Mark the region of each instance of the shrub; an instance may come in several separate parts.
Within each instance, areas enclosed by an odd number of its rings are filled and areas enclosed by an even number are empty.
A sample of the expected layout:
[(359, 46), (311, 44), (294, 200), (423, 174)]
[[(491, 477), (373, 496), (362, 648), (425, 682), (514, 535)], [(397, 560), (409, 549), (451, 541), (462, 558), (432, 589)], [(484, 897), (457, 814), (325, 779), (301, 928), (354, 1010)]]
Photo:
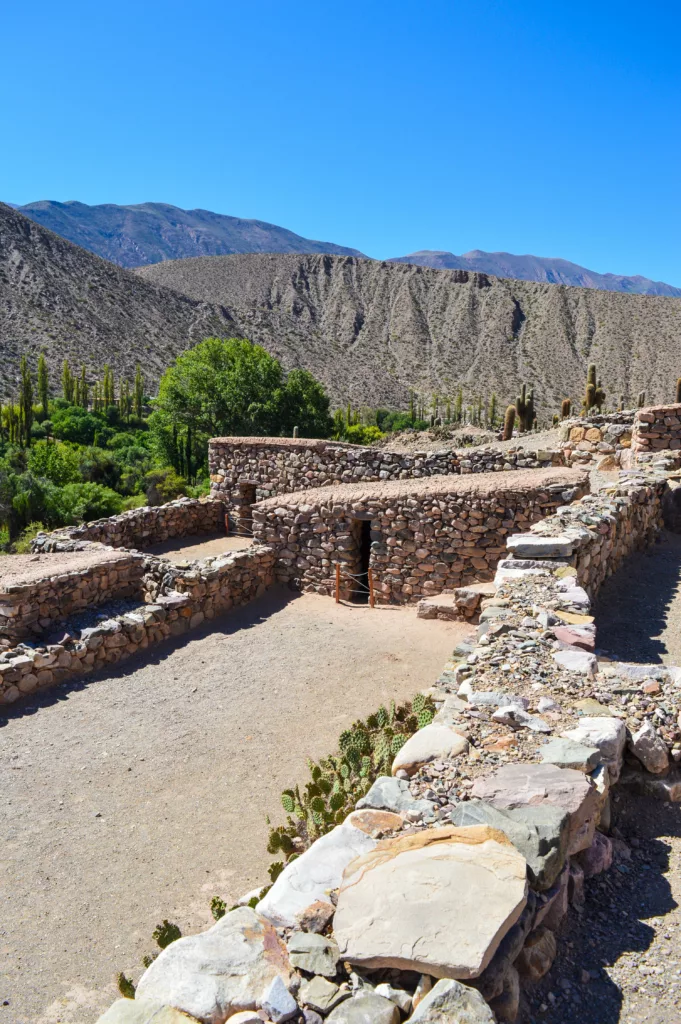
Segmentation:
[(355, 424), (346, 427), (344, 433), (345, 439), (350, 443), (361, 445), (369, 445), (374, 444), (381, 440), (384, 436), (380, 429), (376, 426), (367, 426), (360, 424)]
[(59, 486), (81, 480), (80, 469), (81, 457), (78, 449), (59, 441), (37, 440), (27, 452), (27, 468), (37, 476), (45, 478)]
[(151, 506), (160, 505), (186, 494), (187, 486), (186, 480), (178, 475), (175, 470), (170, 468), (154, 471), (148, 474), (145, 480), (147, 503)]
[(87, 483), (71, 483), (59, 489), (54, 498), (60, 521), (68, 525), (77, 524), (119, 514), (122, 510), (123, 501), (122, 496), (113, 490), (100, 484), (85, 482)]
[(14, 553), (21, 554), (27, 554), (31, 552), (31, 542), (38, 533), (45, 530), (43, 523), (39, 522), (31, 522), (22, 532), (19, 539), (14, 543), (13, 548)]

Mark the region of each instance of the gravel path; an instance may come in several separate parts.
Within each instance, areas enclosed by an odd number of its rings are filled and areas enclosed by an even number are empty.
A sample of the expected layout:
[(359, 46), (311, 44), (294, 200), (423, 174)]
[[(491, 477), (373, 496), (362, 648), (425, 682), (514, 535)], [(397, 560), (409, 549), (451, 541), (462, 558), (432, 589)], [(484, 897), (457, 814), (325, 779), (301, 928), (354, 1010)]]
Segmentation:
[[(523, 1024), (679, 1024), (681, 1016), (681, 807), (623, 795), (613, 805), (616, 838), (622, 839), (612, 870), (586, 883), (587, 897), (582, 913), (571, 912), (559, 940), (559, 951), (553, 968), (533, 992), (523, 1015)], [(681, 665), (681, 536), (664, 532), (660, 543), (645, 552), (634, 554), (601, 589), (595, 610), (599, 645), (605, 653), (621, 659)]]
[(332, 750), (342, 729), (383, 702), (407, 698), (434, 680), (455, 644), (471, 631), (467, 625), (417, 619), (414, 610), (338, 606), (327, 598), (276, 591), (187, 640), (166, 647), (149, 662), (133, 661), (107, 678), (46, 692), (40, 699), (11, 711), (0, 732), (3, 786), (0, 801), (0, 833), (3, 843), (0, 931), (0, 1024), (91, 1024), (116, 995), (113, 979), (119, 969), (138, 978), (141, 956), (154, 948), (150, 933), (164, 916), (176, 921), (185, 933), (210, 926), (210, 897), (219, 893), (228, 903), (267, 878), (266, 815), (280, 816), (280, 790), (305, 777), (307, 756), (318, 757)]
[(252, 538), (244, 536), (219, 534), (221, 535), (209, 537), (198, 535), (181, 538), (174, 538), (146, 549), (147, 553), (166, 557), (173, 563), (202, 559), (211, 556), (244, 549), (252, 546)]

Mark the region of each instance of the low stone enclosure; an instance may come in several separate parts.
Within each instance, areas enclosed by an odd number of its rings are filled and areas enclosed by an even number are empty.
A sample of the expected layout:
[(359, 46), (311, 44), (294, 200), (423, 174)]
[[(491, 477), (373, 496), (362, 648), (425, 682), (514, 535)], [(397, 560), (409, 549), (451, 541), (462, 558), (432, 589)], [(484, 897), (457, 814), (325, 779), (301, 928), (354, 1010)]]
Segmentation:
[[(366, 783), (355, 810), (310, 844), (302, 828), (274, 882), (247, 894), (208, 931), (171, 942), (143, 972), (133, 999), (118, 1000), (100, 1019), (100, 1024), (132, 1024), (157, 1018), (176, 1024), (191, 1019), (207, 1024), (272, 1022), (410, 1024), (511, 1024), (524, 1014), (535, 984), (548, 972), (557, 952), (557, 934), (572, 907), (579, 910), (589, 892), (585, 882), (614, 865), (625, 870), (631, 852), (616, 830), (618, 803), (625, 789), (664, 799), (681, 800), (681, 669), (662, 665), (638, 665), (598, 660), (591, 602), (603, 581), (632, 550), (652, 542), (660, 525), (667, 478), (658, 472), (631, 472), (606, 491), (585, 495), (507, 541), (507, 555), (496, 567), (494, 593), (482, 598), (476, 640), (459, 645), (434, 685), (422, 695), (419, 708), (435, 705), (409, 737), (396, 737), (391, 774), (374, 777), (369, 756)], [(340, 742), (352, 775), (354, 745), (364, 742), (356, 726)], [(321, 810), (332, 795), (317, 798)]]
[(347, 600), (356, 589), (354, 578), (372, 572), (377, 601), (385, 603), (411, 603), (423, 596), (453, 589), (474, 582), (492, 579), (497, 563), (504, 553), (507, 535), (521, 531), (588, 491), (588, 475), (576, 469), (535, 470), (499, 475), (489, 473), (472, 476), (437, 476), (419, 480), (392, 480), (381, 483), (343, 484), (274, 497), (256, 504), (252, 510), (254, 540), (272, 547), (276, 553), (275, 573), (279, 582), (294, 583), (301, 590), (333, 595), (336, 586), (335, 565), (341, 564), (340, 597)]

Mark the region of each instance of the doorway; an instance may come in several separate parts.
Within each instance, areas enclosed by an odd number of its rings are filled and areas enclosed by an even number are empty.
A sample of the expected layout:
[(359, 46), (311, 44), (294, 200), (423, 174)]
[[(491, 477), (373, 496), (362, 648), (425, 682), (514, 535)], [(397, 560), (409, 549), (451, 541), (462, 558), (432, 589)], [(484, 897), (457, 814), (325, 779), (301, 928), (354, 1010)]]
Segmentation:
[(355, 535), (357, 543), (357, 564), (356, 571), (357, 579), (353, 588), (352, 603), (369, 604), (369, 571), (371, 551), (371, 520), (355, 520)]
[(235, 528), (235, 532), (240, 535), (252, 536), (252, 506), (256, 499), (256, 488), (254, 484), (239, 484), (238, 496), (233, 500), (233, 513)]

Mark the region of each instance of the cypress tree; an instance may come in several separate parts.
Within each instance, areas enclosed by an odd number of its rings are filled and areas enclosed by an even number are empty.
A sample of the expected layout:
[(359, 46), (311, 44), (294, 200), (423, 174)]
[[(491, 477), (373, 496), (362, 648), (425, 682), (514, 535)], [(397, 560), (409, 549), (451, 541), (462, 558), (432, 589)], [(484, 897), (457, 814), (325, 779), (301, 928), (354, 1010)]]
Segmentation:
[(135, 415), (138, 419), (142, 418), (143, 397), (144, 385), (140, 365), (137, 363), (134, 386), (133, 401)]
[(63, 398), (70, 403), (73, 401), (74, 393), (74, 379), (69, 366), (68, 360), (64, 358), (62, 372), (62, 386)]
[(30, 447), (31, 434), (31, 430), (33, 419), (33, 384), (27, 361), (26, 356), (22, 356), (20, 365), (21, 379), (20, 404), (20, 410), (24, 442), (27, 447)]
[(44, 353), (41, 353), (38, 361), (38, 395), (40, 400), (43, 419), (49, 418), (49, 380), (47, 364)]

